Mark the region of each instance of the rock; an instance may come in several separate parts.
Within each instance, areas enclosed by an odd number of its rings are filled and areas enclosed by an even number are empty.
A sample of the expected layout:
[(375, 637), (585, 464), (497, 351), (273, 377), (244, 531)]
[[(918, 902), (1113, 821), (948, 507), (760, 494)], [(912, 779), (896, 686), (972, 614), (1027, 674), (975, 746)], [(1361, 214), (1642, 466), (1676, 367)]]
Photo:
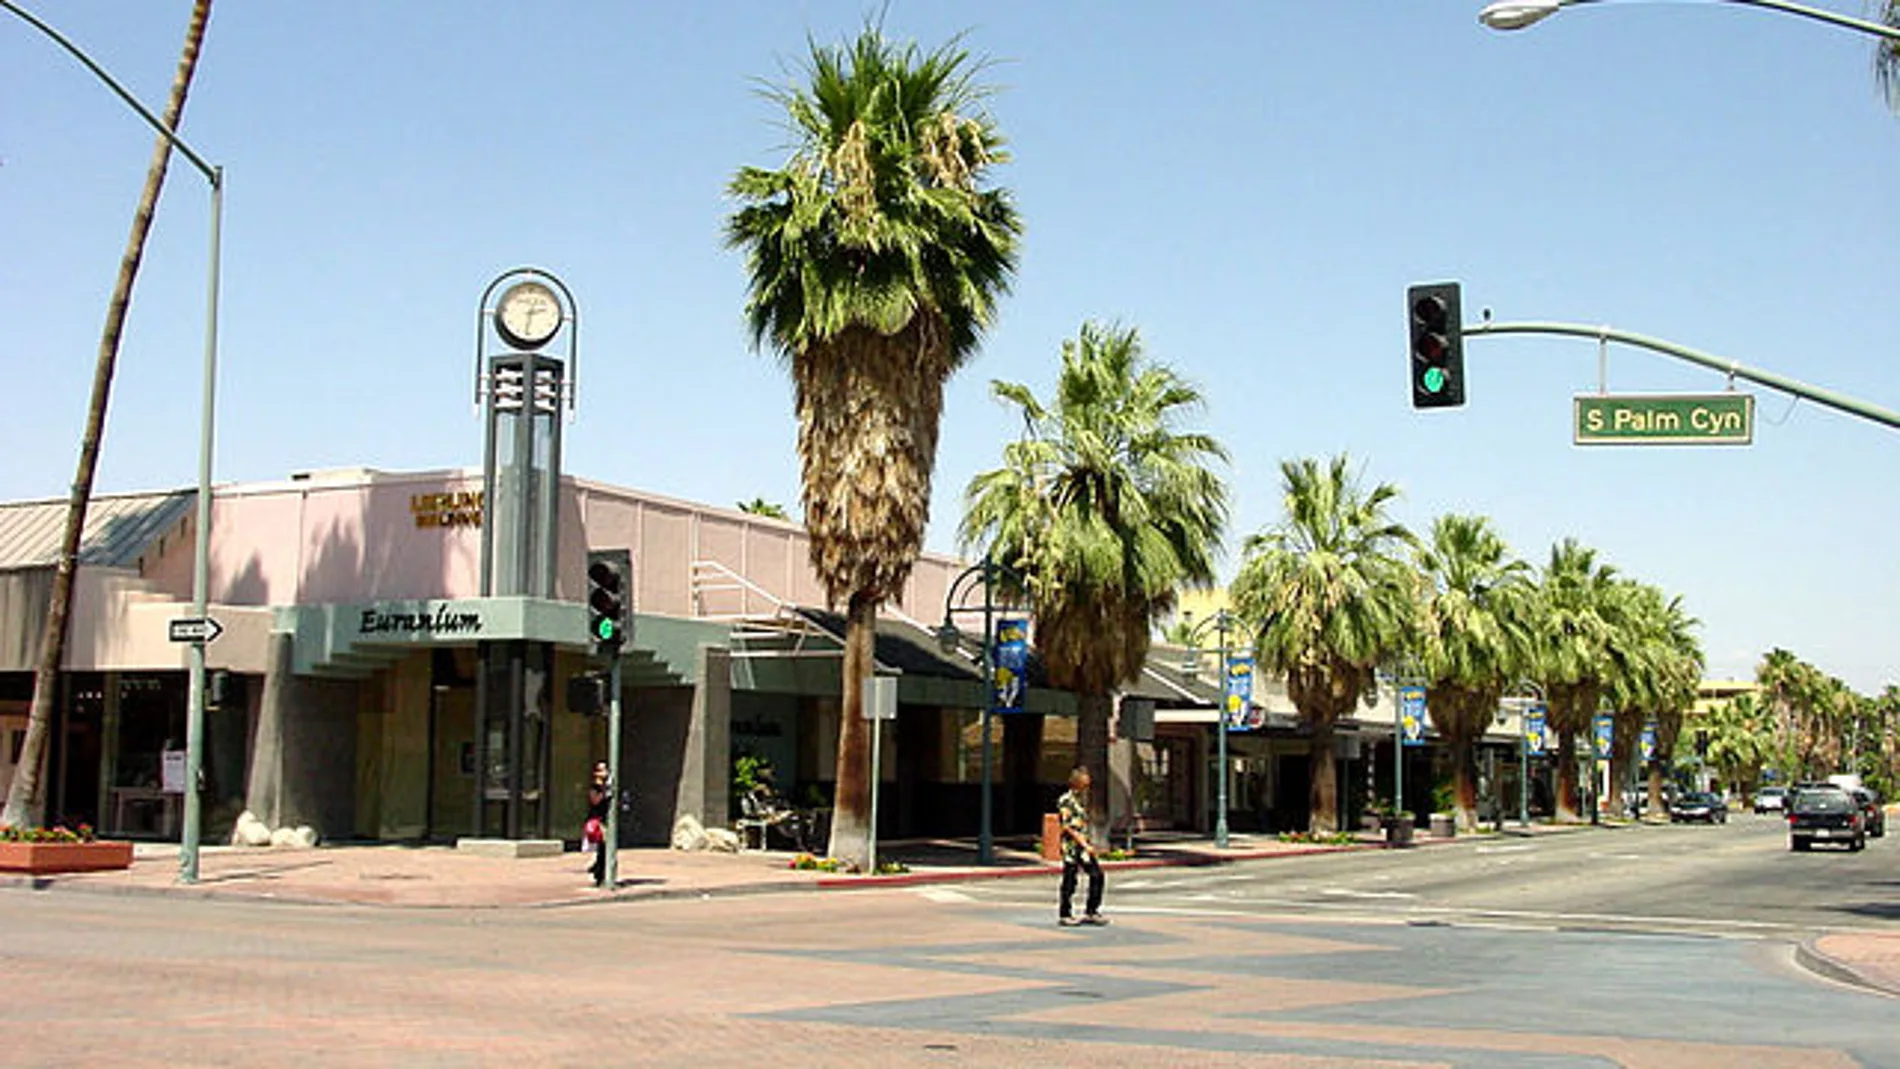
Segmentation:
[(280, 828), (270, 833), (269, 845), (273, 847), (294, 847), (298, 845), (296, 830), (288, 828)]
[(232, 834), (232, 845), (259, 847), (272, 845), (272, 831), (248, 809), (239, 816)]
[(319, 837), (315, 829), (307, 825), (295, 828), (296, 845), (302, 848), (313, 848), (317, 845)]
[(708, 837), (707, 829), (693, 815), (687, 814), (679, 817), (674, 826), (670, 843), (675, 850), (696, 851), (707, 849)]
[(705, 828), (706, 843), (705, 849), (712, 852), (733, 853), (738, 853), (740, 849), (740, 840), (737, 833), (728, 828)]

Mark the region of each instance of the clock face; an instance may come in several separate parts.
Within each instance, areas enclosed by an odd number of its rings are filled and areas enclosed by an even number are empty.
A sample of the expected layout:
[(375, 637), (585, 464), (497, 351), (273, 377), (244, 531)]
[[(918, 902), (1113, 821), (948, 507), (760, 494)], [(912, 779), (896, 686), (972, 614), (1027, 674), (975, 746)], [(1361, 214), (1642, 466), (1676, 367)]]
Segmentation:
[(518, 348), (533, 349), (545, 344), (558, 330), (563, 318), (561, 305), (550, 288), (540, 282), (526, 281), (513, 286), (502, 295), (495, 313), (495, 323), (498, 331), (506, 341)]

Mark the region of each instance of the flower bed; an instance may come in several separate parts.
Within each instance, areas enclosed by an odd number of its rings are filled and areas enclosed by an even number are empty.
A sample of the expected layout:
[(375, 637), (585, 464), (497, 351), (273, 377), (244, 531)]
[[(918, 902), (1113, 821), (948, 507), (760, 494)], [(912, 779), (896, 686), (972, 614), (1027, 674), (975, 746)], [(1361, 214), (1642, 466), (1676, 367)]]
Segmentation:
[(128, 869), (132, 862), (133, 849), (131, 842), (95, 840), (90, 827), (83, 825), (76, 830), (61, 827), (47, 828), (19, 828), (0, 826), (0, 872), (37, 875)]

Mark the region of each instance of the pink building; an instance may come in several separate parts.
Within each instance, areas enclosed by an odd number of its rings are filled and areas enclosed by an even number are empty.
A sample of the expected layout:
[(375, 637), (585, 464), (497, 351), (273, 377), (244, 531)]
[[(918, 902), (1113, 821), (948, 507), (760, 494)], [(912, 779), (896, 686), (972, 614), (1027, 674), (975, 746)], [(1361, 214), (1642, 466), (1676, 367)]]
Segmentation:
[[(829, 789), (837, 734), (840, 619), (824, 610), (824, 594), (807, 563), (807, 534), (796, 524), (573, 478), (561, 479), (555, 598), (480, 597), (482, 472), (465, 470), (401, 473), (352, 468), (217, 489), (211, 531), (210, 614), (225, 630), (207, 649), (215, 685), (205, 733), (206, 842), (219, 842), (245, 807), (275, 826), (311, 823), (327, 839), (435, 840), (480, 833), (495, 826), (477, 756), (509, 752), (507, 739), (478, 740), (477, 651), (483, 643), (551, 643), (552, 668), (535, 681), (538, 744), (519, 751), (530, 804), (517, 835), (572, 838), (582, 818), (586, 769), (607, 750), (604, 721), (566, 709), (567, 680), (591, 667), (583, 594), (588, 550), (627, 549), (634, 564), (634, 636), (622, 655), (625, 707), (622, 784), (632, 793), (629, 842), (665, 842), (680, 815), (726, 825), (734, 757), (768, 760), (786, 790), (820, 799)], [(88, 821), (111, 833), (175, 836), (180, 796), (175, 753), (183, 747), (187, 647), (167, 641), (167, 621), (190, 614), (194, 494), (183, 491), (97, 498), (90, 512), (53, 742), (47, 817)], [(885, 736), (883, 834), (969, 834), (975, 827), (977, 719), (984, 691), (968, 656), (939, 653), (931, 634), (962, 561), (926, 553), (887, 612), (877, 649), (881, 669), (900, 674), (900, 721)], [(12, 775), (65, 502), (0, 504), (0, 741), (0, 788)], [(1046, 791), (1073, 759), (1069, 720), (1029, 716), (999, 728), (998, 831), (1033, 831)], [(1031, 712), (1067, 712), (1069, 695), (1032, 690)]]

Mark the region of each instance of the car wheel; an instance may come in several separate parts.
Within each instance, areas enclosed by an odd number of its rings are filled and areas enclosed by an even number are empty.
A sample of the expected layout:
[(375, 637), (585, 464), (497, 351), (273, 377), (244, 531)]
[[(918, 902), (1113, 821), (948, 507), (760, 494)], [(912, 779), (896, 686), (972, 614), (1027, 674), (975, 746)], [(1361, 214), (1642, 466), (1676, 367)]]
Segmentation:
[(1865, 846), (1865, 837), (1854, 840), (1850, 845), (1850, 851), (1857, 852), (1864, 850)]
[(1799, 839), (1792, 839), (1790, 845), (1791, 850), (1798, 852), (1804, 852), (1808, 851), (1811, 845), (1810, 841)]

